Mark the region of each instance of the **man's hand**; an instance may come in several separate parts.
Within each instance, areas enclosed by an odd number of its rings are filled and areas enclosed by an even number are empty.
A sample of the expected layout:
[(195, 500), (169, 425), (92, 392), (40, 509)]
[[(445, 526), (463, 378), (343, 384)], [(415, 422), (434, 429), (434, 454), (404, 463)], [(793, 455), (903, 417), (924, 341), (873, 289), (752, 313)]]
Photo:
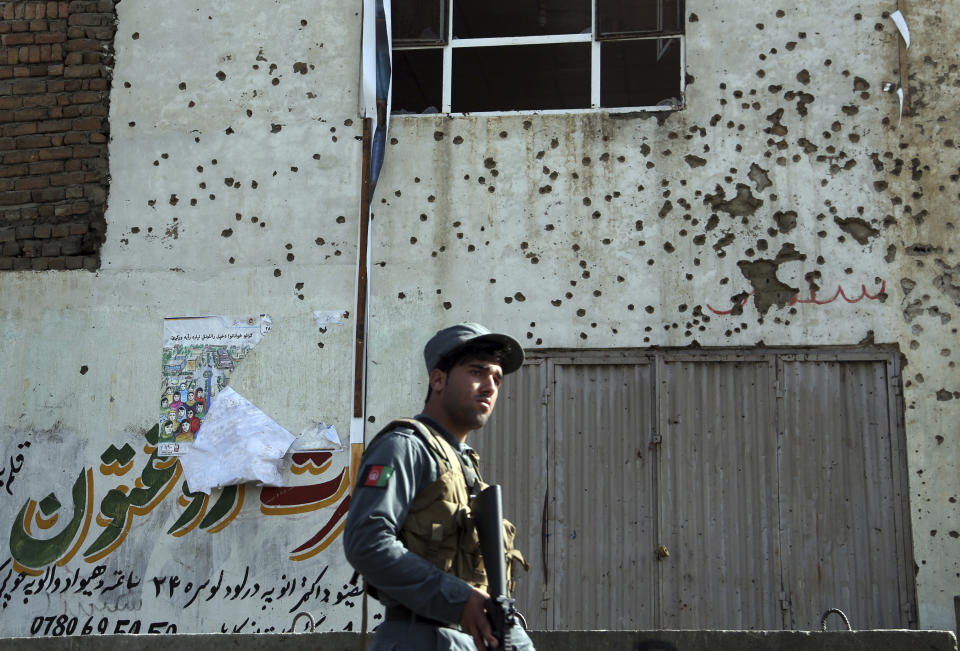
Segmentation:
[(485, 613), (485, 604), (489, 597), (487, 593), (475, 588), (470, 594), (461, 616), (460, 625), (463, 631), (472, 636), (478, 651), (484, 651), (488, 648), (495, 648), (499, 646), (497, 640), (492, 634), (491, 627)]

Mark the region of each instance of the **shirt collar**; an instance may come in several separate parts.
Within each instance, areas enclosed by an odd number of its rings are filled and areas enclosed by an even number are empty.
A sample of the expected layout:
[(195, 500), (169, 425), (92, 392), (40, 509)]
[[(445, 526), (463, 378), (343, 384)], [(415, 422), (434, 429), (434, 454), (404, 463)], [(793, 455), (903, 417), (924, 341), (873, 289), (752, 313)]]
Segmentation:
[(462, 443), (434, 419), (422, 413), (415, 416), (415, 419), (422, 422), (438, 432), (459, 452), (464, 452), (468, 450), (472, 450), (472, 448), (464, 443)]

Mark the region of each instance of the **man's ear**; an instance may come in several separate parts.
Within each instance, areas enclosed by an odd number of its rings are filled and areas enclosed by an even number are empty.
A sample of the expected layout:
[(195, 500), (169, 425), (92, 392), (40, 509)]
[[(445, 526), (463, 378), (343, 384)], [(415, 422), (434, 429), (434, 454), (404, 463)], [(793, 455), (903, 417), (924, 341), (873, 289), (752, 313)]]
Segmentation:
[(447, 373), (439, 369), (435, 368), (430, 372), (429, 381), (430, 386), (433, 392), (438, 392), (442, 390), (446, 383), (446, 379)]

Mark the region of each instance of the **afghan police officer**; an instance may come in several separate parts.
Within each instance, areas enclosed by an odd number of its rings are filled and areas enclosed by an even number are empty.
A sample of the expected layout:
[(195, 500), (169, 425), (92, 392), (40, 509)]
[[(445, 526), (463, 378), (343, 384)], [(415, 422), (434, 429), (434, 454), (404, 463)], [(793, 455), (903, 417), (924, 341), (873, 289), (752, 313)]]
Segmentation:
[[(462, 323), (438, 331), (423, 349), (430, 384), (423, 412), (412, 419), (395, 420), (377, 434), (364, 453), (345, 528), (344, 543), (347, 559), (365, 578), (369, 591), (385, 605), (384, 620), (377, 629), (369, 650), (482, 650), (499, 646), (486, 615), (486, 576), (469, 502), (482, 486), (477, 455), (466, 443), (469, 432), (483, 427), (494, 409), (503, 378), (520, 367), (524, 358), (520, 344), (508, 335), (493, 333), (477, 323)], [(527, 564), (513, 546), (513, 525), (505, 523), (505, 553), (508, 575), (514, 566)], [(518, 624), (508, 632), (511, 647), (533, 651), (533, 643)]]

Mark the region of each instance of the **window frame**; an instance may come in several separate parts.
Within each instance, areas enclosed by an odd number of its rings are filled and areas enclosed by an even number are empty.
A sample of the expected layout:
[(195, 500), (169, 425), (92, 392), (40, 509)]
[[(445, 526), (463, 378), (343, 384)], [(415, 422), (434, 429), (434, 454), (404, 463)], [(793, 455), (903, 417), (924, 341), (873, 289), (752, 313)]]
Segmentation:
[[(453, 16), (456, 2), (469, 0), (433, 0), (442, 3), (446, 25), (446, 33), (440, 40), (440, 44), (429, 44), (412, 40), (392, 43), (392, 51), (442, 50), (441, 107), (439, 113), (391, 113), (391, 119), (443, 115), (454, 117), (471, 115), (478, 116), (576, 114), (594, 113), (600, 111), (608, 113), (624, 113), (678, 111), (686, 109), (686, 86), (685, 26), (680, 30), (668, 30), (662, 33), (638, 32), (633, 35), (618, 34), (600, 37), (597, 13), (597, 0), (590, 0), (591, 14), (590, 31), (586, 33), (533, 36), (518, 36), (462, 39), (453, 37)], [(554, 109), (534, 109), (452, 112), (453, 66), (453, 49), (466, 48), (564, 44), (568, 43), (591, 43), (590, 68), (590, 106), (582, 108)], [(607, 41), (677, 40), (679, 49), (679, 103), (668, 105), (613, 107), (601, 106), (601, 45)]]

